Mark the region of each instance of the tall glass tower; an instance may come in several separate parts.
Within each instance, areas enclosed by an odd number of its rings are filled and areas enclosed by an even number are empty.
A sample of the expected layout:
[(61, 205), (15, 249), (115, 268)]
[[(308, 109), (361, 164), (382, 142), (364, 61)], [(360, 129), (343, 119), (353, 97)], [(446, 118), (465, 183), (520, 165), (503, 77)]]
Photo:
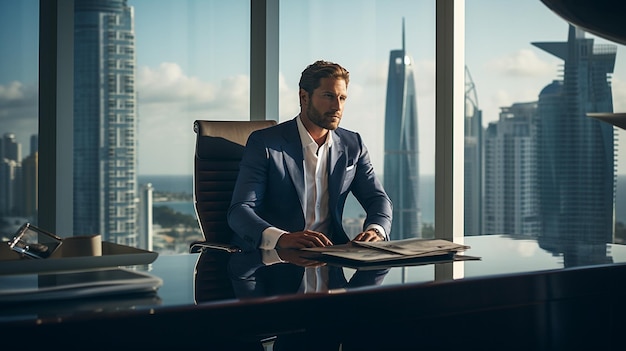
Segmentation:
[(464, 145), (464, 227), (465, 236), (475, 235), (479, 235), (483, 233), (482, 223), (483, 181), (483, 139), (482, 112), (479, 108), (477, 94), (475, 85), (467, 67), (465, 67), (465, 113), (464, 132), (465, 136)]
[(538, 187), (542, 220), (542, 235), (547, 241), (552, 238), (582, 240), (593, 243), (612, 243), (614, 228), (614, 217), (615, 155), (613, 126), (586, 116), (591, 112), (613, 112), (610, 76), (613, 72), (616, 56), (616, 46), (608, 44), (594, 45), (594, 40), (586, 38), (581, 30), (570, 25), (567, 42), (541, 42), (532, 44), (564, 61), (563, 79), (552, 83), (542, 90), (538, 102)]
[(384, 186), (393, 203), (393, 222), (390, 237), (394, 239), (421, 237), (421, 213), (418, 205), (419, 185), (418, 123), (417, 118), (417, 107), (412, 59), (405, 53), (405, 44), (404, 23), (403, 21), (402, 36), (402, 50), (392, 50), (390, 54), (386, 100), (385, 125), (384, 182)]
[(76, 235), (97, 233), (103, 235), (103, 240), (135, 246), (137, 238), (137, 144), (136, 135), (137, 125), (135, 75), (135, 46), (133, 9), (127, 5), (127, 0), (75, 0), (74, 109), (74, 204), (74, 231)]

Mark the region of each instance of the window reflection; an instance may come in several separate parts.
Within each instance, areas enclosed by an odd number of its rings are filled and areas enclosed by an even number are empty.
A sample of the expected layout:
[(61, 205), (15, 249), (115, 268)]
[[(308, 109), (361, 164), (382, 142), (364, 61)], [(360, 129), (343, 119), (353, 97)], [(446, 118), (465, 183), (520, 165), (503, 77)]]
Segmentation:
[[(626, 61), (619, 59), (624, 47), (576, 29), (541, 4), (518, 1), (503, 4), (479, 0), (467, 0), (466, 5), (466, 65), (472, 77), (465, 82), (472, 85), (476, 97), (473, 109), (465, 108), (468, 116), (478, 109), (482, 117), (482, 134), (471, 125), (472, 119), (466, 116), (465, 235), (506, 234), (538, 237), (547, 242), (564, 239), (596, 242), (600, 247), (609, 242), (623, 242), (626, 203), (622, 203), (626, 170), (626, 154), (620, 141), (625, 133), (586, 117), (587, 112), (620, 112), (626, 110), (625, 69)], [(478, 140), (475, 151), (482, 147), (482, 165), (479, 158), (466, 152), (472, 143)], [(468, 186), (472, 189), (482, 188), (481, 192), (468, 193)], [(533, 26), (521, 18), (535, 18)], [(474, 179), (479, 175), (483, 180), (479, 183)], [(466, 224), (482, 222), (480, 226)]]

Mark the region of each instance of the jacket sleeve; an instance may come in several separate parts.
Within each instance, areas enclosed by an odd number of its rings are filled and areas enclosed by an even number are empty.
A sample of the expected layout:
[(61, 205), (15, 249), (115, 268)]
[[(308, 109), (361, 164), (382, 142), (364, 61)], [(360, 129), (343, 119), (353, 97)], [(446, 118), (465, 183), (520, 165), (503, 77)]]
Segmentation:
[(254, 132), (249, 137), (240, 165), (239, 172), (228, 213), (228, 224), (238, 237), (251, 247), (258, 248), (261, 240), (263, 230), (271, 226), (268, 222), (263, 219), (258, 215), (257, 211), (264, 198), (267, 180), (269, 158), (269, 154), (258, 132)]
[(367, 148), (357, 133), (358, 141), (361, 147), (361, 152), (357, 162), (355, 177), (351, 186), (352, 193), (362, 206), (366, 213), (366, 218), (364, 224), (364, 230), (371, 224), (377, 224), (383, 227), (388, 238), (391, 230), (392, 218), (392, 203), (379, 180), (376, 176), (370, 158)]

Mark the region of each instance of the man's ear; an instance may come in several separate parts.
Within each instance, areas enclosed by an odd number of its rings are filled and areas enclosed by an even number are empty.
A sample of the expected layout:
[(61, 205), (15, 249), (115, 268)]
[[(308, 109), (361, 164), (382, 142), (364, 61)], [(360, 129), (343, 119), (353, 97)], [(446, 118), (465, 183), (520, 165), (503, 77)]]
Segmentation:
[(303, 89), (301, 89), (300, 88), (299, 93), (300, 106), (307, 105), (308, 105), (308, 101), (309, 97), (308, 92)]

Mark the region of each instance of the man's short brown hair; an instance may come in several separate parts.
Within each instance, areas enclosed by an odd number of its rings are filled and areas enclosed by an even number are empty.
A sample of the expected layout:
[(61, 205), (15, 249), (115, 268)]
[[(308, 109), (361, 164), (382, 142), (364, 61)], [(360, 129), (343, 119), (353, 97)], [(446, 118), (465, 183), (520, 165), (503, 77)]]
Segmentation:
[(318, 60), (306, 68), (302, 73), (299, 85), (300, 89), (305, 90), (309, 95), (313, 93), (314, 90), (320, 86), (320, 80), (323, 78), (327, 78), (331, 77), (337, 79), (344, 79), (347, 87), (349, 82), (349, 72), (342, 66), (336, 63), (320, 60)]

